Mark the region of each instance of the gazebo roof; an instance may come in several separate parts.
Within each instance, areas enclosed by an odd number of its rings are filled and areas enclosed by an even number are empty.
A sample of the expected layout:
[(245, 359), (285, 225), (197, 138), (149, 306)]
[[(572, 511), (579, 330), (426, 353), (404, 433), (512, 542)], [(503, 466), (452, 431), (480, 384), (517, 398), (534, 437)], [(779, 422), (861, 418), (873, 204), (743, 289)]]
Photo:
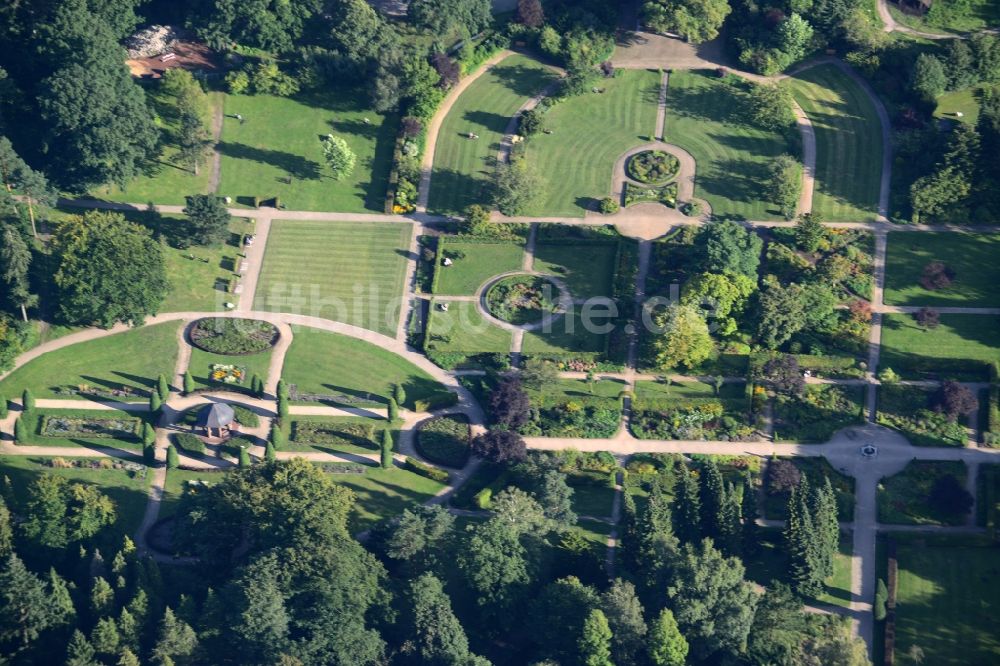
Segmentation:
[(227, 427), (232, 424), (235, 418), (235, 414), (233, 408), (227, 404), (223, 403), (212, 403), (202, 408), (198, 415), (197, 424), (198, 426), (215, 429)]

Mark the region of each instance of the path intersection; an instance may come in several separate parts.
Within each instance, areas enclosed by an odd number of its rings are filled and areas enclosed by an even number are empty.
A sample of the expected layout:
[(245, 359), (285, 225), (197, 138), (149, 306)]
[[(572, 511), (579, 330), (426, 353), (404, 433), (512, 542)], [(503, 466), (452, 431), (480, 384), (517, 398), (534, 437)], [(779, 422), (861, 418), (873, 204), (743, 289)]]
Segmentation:
[[(478, 433), (486, 426), (483, 411), (458, 377), (475, 372), (445, 372), (405, 342), (409, 310), (415, 299), (416, 238), (428, 227), (451, 221), (448, 217), (426, 213), (438, 129), (451, 106), (476, 78), (511, 54), (507, 50), (488, 60), (481, 69), (462, 80), (449, 94), (429, 126), (417, 211), (409, 216), (263, 209), (232, 209), (232, 215), (256, 219), (257, 238), (249, 258), (251, 268), (244, 280), (244, 288), (234, 312), (171, 312), (148, 318), (146, 326), (167, 322), (189, 323), (203, 317), (249, 317), (271, 322), (281, 330), (281, 341), (274, 351), (264, 399), (216, 391), (185, 397), (174, 389), (165, 404), (157, 433), (157, 458), (164, 461), (170, 433), (176, 431), (178, 416), (191, 407), (216, 401), (245, 405), (260, 416), (260, 426), (247, 432), (255, 443), (249, 453), (261, 459), (271, 421), (276, 415), (275, 391), (286, 353), (294, 337), (292, 326), (309, 326), (370, 342), (411, 362), (460, 397), (456, 406), (437, 413), (400, 412), (403, 424), (396, 460), (400, 465), (405, 457), (421, 458), (413, 445), (417, 424), (440, 413), (465, 413)], [(807, 445), (775, 443), (765, 431), (757, 442), (733, 442), (640, 440), (631, 435), (629, 409), (625, 408), (617, 435), (605, 439), (527, 438), (529, 448), (543, 450), (609, 451), (624, 461), (630, 455), (646, 452), (692, 454), (824, 457), (839, 471), (856, 479), (856, 501), (853, 521), (841, 526), (853, 539), (850, 615), (860, 636), (871, 645), (873, 637), (872, 603), (876, 581), (876, 539), (879, 532), (909, 529), (878, 524), (876, 494), (879, 481), (900, 471), (912, 460), (957, 461), (967, 463), (972, 484), (981, 462), (1000, 462), (1000, 451), (976, 447), (974, 441), (964, 448), (914, 447), (899, 433), (874, 424), (879, 381), (874, 374), (880, 355), (883, 314), (910, 313), (916, 309), (884, 305), (887, 236), (895, 231), (968, 233), (969, 229), (937, 225), (894, 226), (886, 219), (892, 163), (888, 116), (872, 90), (862, 80), (862, 87), (877, 109), (882, 128), (883, 162), (877, 221), (829, 223), (829, 227), (868, 230), (875, 235), (873, 310), (867, 374), (862, 380), (810, 380), (865, 386), (867, 424), (838, 431), (828, 443)], [(254, 297), (270, 229), (286, 220), (307, 220), (413, 224), (402, 310), (396, 334), (391, 337), (339, 322), (293, 314), (253, 311)], [(641, 205), (610, 216), (588, 214), (583, 218), (494, 217), (499, 222), (525, 222), (533, 225), (523, 270), (532, 271), (535, 225), (541, 222), (574, 225), (615, 225), (622, 234), (639, 238), (636, 304), (643, 302), (652, 241), (678, 225), (702, 225), (710, 219), (709, 213), (695, 219), (657, 205)], [(617, 67), (676, 69), (715, 67), (722, 63), (721, 53), (638, 32), (633, 43), (614, 57)], [(663, 141), (665, 92), (669, 76), (664, 73), (654, 142), (623, 154), (615, 167), (612, 191), (621, 194), (626, 157), (647, 147), (665, 150), (680, 159), (681, 200), (692, 200), (698, 165), (689, 153)], [(804, 141), (803, 195), (799, 212), (811, 210), (817, 148), (812, 127), (802, 110), (797, 108), (798, 126)], [(135, 541), (142, 549), (165, 561), (177, 561), (148, 549), (145, 533), (156, 523), (166, 480), (165, 465), (154, 467), (147, 508)], [(10, 414), (0, 422), (0, 451), (4, 455), (61, 456), (69, 453), (65, 447), (17, 446), (13, 441), (13, 424), (20, 410), (16, 400)], [(39, 346), (17, 358), (15, 369), (50, 351), (123, 332), (124, 325), (107, 330), (87, 329)], [(311, 406), (291, 406), (291, 415), (384, 417), (384, 411)], [(145, 411), (148, 405), (38, 399), (38, 406)], [(638, 381), (653, 379), (637, 370), (637, 344), (633, 336), (625, 372), (599, 375), (621, 380), (632, 390)], [(378, 455), (278, 452), (278, 458), (303, 457), (319, 462), (377, 460)], [(432, 502), (443, 502), (470, 477), (480, 463), (474, 459), (463, 469), (451, 472), (450, 481)], [(180, 351), (171, 384), (180, 386), (192, 354), (182, 326), (177, 342)], [(62, 205), (119, 210), (146, 210), (146, 204), (120, 204), (89, 200), (63, 200)], [(75, 456), (136, 458), (137, 451), (96, 447), (71, 452)], [(193, 469), (233, 466), (231, 459), (182, 457), (182, 466)], [(999, 308), (940, 308), (943, 313), (999, 314)], [(609, 541), (608, 564), (613, 567), (617, 533), (614, 524)], [(788, 227), (790, 222), (748, 221), (748, 227)], [(976, 530), (971, 527), (949, 528), (918, 528), (941, 533)], [(809, 65), (834, 62), (855, 78), (856, 74), (841, 62), (823, 58)], [(511, 352), (518, 355), (523, 334), (514, 333)], [(162, 213), (181, 213), (181, 206), (157, 206)], [(622, 489), (619, 482), (614, 504), (618, 508)], [(538, 102), (537, 97), (522, 107), (522, 112)], [(874, 454), (862, 453), (865, 446), (874, 446)], [(885, 17), (884, 0), (879, 0), (880, 13)], [(507, 135), (517, 127), (512, 118)], [(574, 373), (563, 373), (566, 378), (578, 378)], [(890, 16), (885, 29), (893, 30)]]

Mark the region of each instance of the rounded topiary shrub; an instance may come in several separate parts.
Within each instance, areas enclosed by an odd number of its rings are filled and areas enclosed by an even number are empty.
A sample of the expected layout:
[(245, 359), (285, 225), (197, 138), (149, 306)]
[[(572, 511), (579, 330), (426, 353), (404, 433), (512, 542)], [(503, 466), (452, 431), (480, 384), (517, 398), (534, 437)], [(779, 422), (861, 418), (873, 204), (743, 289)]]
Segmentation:
[(190, 342), (198, 348), (211, 353), (226, 355), (247, 355), (261, 353), (273, 347), (280, 336), (277, 327), (268, 322), (250, 319), (232, 318), (206, 318), (196, 321), (190, 330)]
[(617, 213), (620, 207), (618, 202), (613, 197), (604, 197), (600, 202), (599, 208), (601, 213), (607, 215)]
[(491, 314), (501, 320), (518, 325), (537, 323), (547, 316), (557, 311), (561, 294), (559, 288), (552, 281), (540, 276), (524, 275), (516, 275), (499, 280), (490, 287), (486, 294), (486, 306)]
[(674, 156), (663, 151), (652, 150), (638, 153), (629, 159), (627, 165), (627, 173), (630, 178), (643, 183), (656, 184), (664, 183), (676, 177), (680, 167), (679, 160)]

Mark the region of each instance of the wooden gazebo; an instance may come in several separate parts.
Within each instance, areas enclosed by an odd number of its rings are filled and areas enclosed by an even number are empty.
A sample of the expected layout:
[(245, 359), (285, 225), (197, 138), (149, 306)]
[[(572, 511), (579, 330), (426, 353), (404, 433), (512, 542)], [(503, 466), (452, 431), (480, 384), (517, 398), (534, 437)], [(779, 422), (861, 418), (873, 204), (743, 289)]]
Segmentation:
[(235, 419), (234, 409), (230, 405), (223, 403), (212, 403), (203, 407), (199, 412), (195, 427), (202, 430), (207, 437), (220, 439), (230, 436), (232, 425)]

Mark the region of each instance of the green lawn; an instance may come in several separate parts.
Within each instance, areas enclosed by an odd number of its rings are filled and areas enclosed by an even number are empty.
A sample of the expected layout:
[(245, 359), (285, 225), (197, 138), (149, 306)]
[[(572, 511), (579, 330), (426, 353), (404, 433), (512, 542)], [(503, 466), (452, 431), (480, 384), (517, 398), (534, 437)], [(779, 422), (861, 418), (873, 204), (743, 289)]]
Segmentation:
[(386, 420), (362, 417), (340, 417), (296, 416), (291, 418), (291, 423), (288, 444), (282, 451), (302, 451), (337, 452), (353, 454), (369, 454), (379, 452), (383, 429), (390, 424)]
[(526, 157), (544, 180), (543, 195), (529, 213), (534, 215), (583, 216), (587, 210), (595, 210), (599, 200), (610, 194), (614, 166), (618, 158), (629, 149), (650, 142), (655, 131), (660, 74), (649, 70), (619, 70), (614, 78), (600, 80), (595, 84), (603, 93), (588, 92), (562, 100), (543, 116), (543, 125), (551, 134), (538, 133), (526, 142)]
[[(229, 225), (230, 237), (223, 244), (213, 247), (193, 245), (183, 249), (175, 246), (178, 240), (187, 238), (188, 234), (185, 215), (177, 214), (153, 214), (144, 211), (117, 211), (127, 219), (149, 228), (156, 235), (161, 235), (168, 241), (162, 245), (166, 272), (170, 287), (160, 308), (160, 312), (199, 311), (221, 311), (225, 302), (235, 302), (237, 297), (227, 292), (229, 281), (237, 275), (238, 263), (243, 255), (242, 237), (254, 231), (254, 223), (248, 218), (232, 218)], [(54, 210), (56, 220), (60, 220), (81, 214), (84, 210), (66, 206)]]
[[(272, 351), (249, 355), (225, 355), (209, 353), (196, 347), (192, 349), (190, 362), (188, 367), (194, 380), (196, 388), (210, 388), (220, 390), (227, 389), (249, 392), (252, 378), (255, 374), (265, 383), (267, 382)], [(211, 368), (213, 364), (228, 365), (233, 365), (244, 369), (246, 373), (243, 382), (236, 384), (228, 384), (210, 379)]]
[[(774, 580), (788, 582), (788, 559), (784, 549), (782, 533), (780, 529), (760, 528), (759, 550), (754, 556), (745, 558), (747, 578), (756, 583), (767, 586)], [(839, 550), (834, 560), (834, 575), (825, 581), (826, 590), (814, 600), (818, 602), (849, 608), (851, 600), (851, 565), (852, 543), (849, 536), (842, 535), (839, 545)]]
[(370, 528), (380, 520), (398, 515), (406, 508), (426, 502), (444, 487), (442, 484), (401, 468), (383, 469), (375, 467), (368, 467), (363, 475), (351, 474), (335, 475), (331, 478), (337, 483), (350, 488), (355, 492), (357, 499), (349, 519), (349, 525), (352, 532), (356, 532)]
[[(28, 434), (28, 440), (16, 443), (24, 445), (74, 447), (80, 446), (88, 448), (103, 446), (137, 450), (141, 448), (141, 425), (144, 420), (155, 426), (155, 420), (150, 418), (149, 412), (128, 412), (116, 410), (70, 410), (37, 408), (28, 414), (25, 424), (25, 430)], [(122, 420), (127, 422), (128, 430), (135, 428), (135, 435), (124, 434), (114, 437), (64, 437), (44, 435), (42, 427), (45, 416), (79, 419), (112, 420)]]
[(930, 501), (930, 494), (938, 477), (949, 475), (955, 477), (961, 486), (965, 488), (968, 471), (965, 463), (958, 461), (926, 461), (912, 460), (904, 470), (895, 475), (881, 480), (879, 484), (877, 497), (878, 505), (878, 522), (889, 524), (918, 525), (965, 525), (966, 515), (946, 512)]
[[(581, 314), (581, 308), (577, 306), (552, 322), (550, 331), (541, 330), (526, 332), (524, 336), (523, 351), (527, 353), (556, 354), (575, 353), (603, 353), (607, 345), (607, 334), (586, 330)], [(603, 317), (594, 321), (600, 327), (609, 321)], [(603, 312), (600, 308), (595, 314)]]
[[(995, 287), (1000, 281), (1000, 264), (995, 260), (1000, 254), (1000, 234), (931, 233), (925, 232), (901, 232), (892, 234), (888, 237), (884, 302), (891, 305), (993, 307), (1000, 305), (1000, 298)], [(946, 288), (932, 291), (921, 287), (920, 282), (924, 268), (933, 261), (941, 261), (954, 272), (953, 283)]]
[(206, 483), (212, 485), (221, 481), (225, 478), (225, 473), (219, 472), (210, 472), (175, 469), (168, 469), (163, 496), (158, 517), (160, 520), (176, 515), (180, 500), (184, 493), (185, 486), (190, 482)]
[[(947, 32), (968, 32), (990, 28), (1000, 27), (1000, 6), (993, 0), (937, 0), (925, 16), (914, 16), (900, 11), (890, 3), (887, 3), (893, 18), (899, 23), (924, 32), (936, 33)], [(958, 9), (952, 10), (953, 5)]]
[(861, 87), (834, 65), (823, 65), (809, 69), (794, 77), (791, 88), (795, 98), (811, 121), (816, 132), (817, 150), (816, 185), (812, 210), (829, 220), (864, 221), (874, 219), (878, 211), (882, 161), (881, 126), (874, 105)]
[[(219, 149), (222, 156), (219, 195), (232, 196), (236, 205), (253, 205), (248, 199), (256, 196), (267, 198), (278, 196), (282, 205), (291, 210), (322, 210), (348, 212), (383, 211), (389, 171), (398, 123), (395, 116), (378, 114), (368, 107), (366, 90), (342, 88), (288, 98), (265, 95), (228, 95), (225, 99), (225, 117)], [(321, 139), (330, 133), (343, 138), (356, 155), (356, 165), (352, 174), (338, 181), (333, 179), (323, 157)], [(237, 114), (244, 116), (243, 123), (231, 117)]]
[[(147, 98), (157, 113), (156, 120), (163, 133), (165, 143), (163, 153), (159, 158), (146, 164), (142, 173), (126, 184), (124, 189), (114, 185), (101, 186), (91, 191), (92, 197), (113, 201), (143, 204), (151, 202), (164, 205), (184, 205), (188, 195), (207, 193), (212, 169), (212, 154), (201, 163), (197, 176), (190, 167), (178, 165), (174, 161), (178, 148), (173, 142), (172, 123), (165, 120), (174, 106), (169, 97), (160, 93), (157, 82), (146, 87)], [(223, 102), (223, 93), (209, 93), (212, 115)]]
[(745, 384), (741, 382), (731, 382), (723, 384), (717, 394), (713, 385), (703, 382), (672, 382), (668, 384), (657, 381), (641, 380), (636, 383), (636, 401), (640, 403), (643, 399), (660, 401), (669, 400), (711, 399), (716, 398), (722, 400), (745, 399)]
[(31, 361), (12, 373), (0, 383), (0, 394), (11, 398), (19, 397), (25, 388), (30, 388), (38, 398), (73, 398), (73, 395), (60, 395), (55, 390), (60, 387), (76, 388), (83, 385), (104, 389), (126, 389), (142, 391), (155, 386), (158, 375), (172, 376), (178, 351), (177, 333), (180, 323), (168, 322), (140, 328), (55, 350)]
[[(973, 86), (973, 87), (945, 93), (936, 99), (936, 108), (933, 114), (935, 118), (953, 120), (959, 120), (972, 126), (977, 124), (980, 111), (980, 103), (984, 90), (984, 86)], [(962, 119), (956, 116), (957, 111), (963, 114)]]
[(438, 309), (438, 300), (431, 303), (431, 312), (427, 326), (428, 348), (443, 352), (462, 352), (475, 353), (490, 352), (505, 353), (510, 352), (512, 333), (508, 330), (487, 322), (482, 316), (474, 302), (449, 302), (447, 313)]
[(567, 483), (573, 488), (572, 507), (577, 515), (606, 518), (611, 516), (615, 491), (608, 483), (595, 483), (594, 478), (583, 474), (570, 473), (567, 478)]
[(912, 315), (884, 315), (881, 343), (880, 368), (890, 367), (904, 378), (920, 378), (939, 375), (949, 378), (977, 380), (985, 380), (983, 369), (968, 361), (992, 362), (1000, 359), (1000, 322), (995, 315), (950, 314), (940, 315), (940, 323), (936, 328), (922, 329)]
[[(119, 549), (125, 536), (133, 537), (141, 522), (147, 503), (148, 474), (145, 467), (133, 466), (137, 471), (126, 469), (64, 468), (50, 467), (46, 462), (50, 459), (18, 456), (4, 456), (0, 461), (0, 478), (9, 479), (14, 500), (9, 509), (16, 514), (22, 512), (27, 498), (27, 490), (36, 478), (44, 473), (65, 477), (70, 481), (99, 486), (100, 491), (108, 496), (115, 503), (116, 521), (98, 534), (94, 543), (104, 552), (114, 552)], [(66, 457), (67, 462), (82, 460), (97, 466), (99, 461)]]
[(412, 224), (303, 221), (279, 221), (272, 224), (254, 304), (256, 310), (300, 313), (314, 317), (331, 319), (394, 336), (397, 328)]
[(465, 242), (442, 238), (439, 242), (439, 251), (442, 257), (452, 259), (452, 265), (444, 266), (438, 263), (434, 269), (440, 274), (435, 283), (434, 293), (444, 295), (471, 295), (492, 276), (521, 269), (524, 256), (524, 243), (501, 242), (495, 243)]
[(1000, 574), (997, 569), (998, 553), (996, 548), (914, 544), (899, 544), (897, 551), (898, 572), (896, 626), (896, 663), (914, 663), (905, 658), (914, 644), (924, 652), (924, 663), (945, 666), (959, 666), (1000, 663), (1000, 638), (995, 625), (996, 612), (1000, 612)]
[(916, 446), (965, 446), (968, 439), (964, 419), (959, 419), (952, 423), (931, 411), (932, 388), (894, 384), (884, 384), (878, 388), (877, 423), (897, 430)]
[(734, 79), (718, 79), (714, 72), (700, 71), (678, 71), (671, 74), (668, 90), (665, 140), (683, 148), (692, 154), (697, 163), (695, 195), (708, 201), (716, 217), (759, 220), (780, 219), (780, 213), (775, 205), (763, 199), (768, 166), (773, 158), (786, 153), (799, 156), (801, 151), (796, 137), (791, 144), (783, 135), (749, 126), (741, 110), (746, 107), (741, 92), (747, 84)]
[(446, 390), (443, 386), (431, 378), (428, 374), (400, 356), (367, 342), (317, 329), (297, 326), (293, 328), (293, 341), (286, 355), (282, 375), (285, 381), (302, 393), (330, 395), (334, 403), (337, 395), (350, 397), (352, 403), (359, 399), (363, 403), (384, 405), (396, 384), (402, 384), (406, 393), (405, 407), (413, 409), (414, 401), (429, 398)]
[(549, 273), (562, 279), (566, 284), (573, 298), (611, 297), (612, 293), (612, 284), (616, 267), (615, 262), (619, 245), (615, 242), (573, 245), (537, 243), (535, 251), (534, 270), (543, 273)]
[[(468, 205), (485, 202), (487, 187), (492, 178), (493, 166), (504, 132), (510, 119), (525, 102), (545, 88), (555, 77), (554, 73), (536, 60), (525, 56), (515, 55), (505, 59), (483, 74), (466, 89), (456, 101), (442, 123), (438, 134), (434, 159), (434, 167), (429, 196), (429, 210), (442, 213), (461, 213)], [(466, 135), (471, 132), (478, 135), (480, 139), (469, 139)]]

